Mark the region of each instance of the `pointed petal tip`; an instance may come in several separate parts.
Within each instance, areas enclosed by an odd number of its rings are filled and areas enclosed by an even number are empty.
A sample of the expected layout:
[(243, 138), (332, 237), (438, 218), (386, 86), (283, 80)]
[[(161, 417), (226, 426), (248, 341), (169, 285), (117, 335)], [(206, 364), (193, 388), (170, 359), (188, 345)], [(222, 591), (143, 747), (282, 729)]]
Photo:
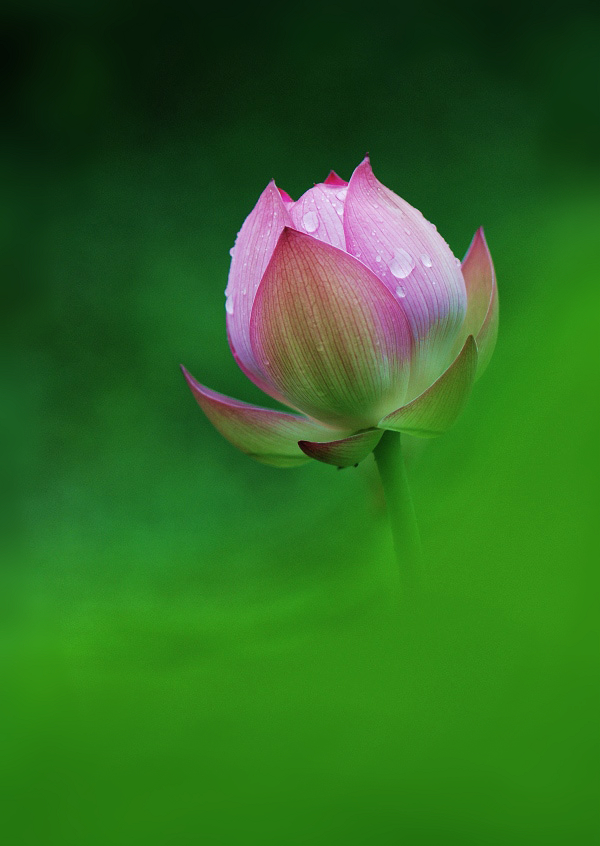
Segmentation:
[(183, 375), (187, 382), (190, 387), (193, 387), (196, 383), (196, 381), (189, 371), (186, 368), (182, 363), (179, 366)]
[(329, 174), (325, 180), (323, 184), (327, 185), (342, 186), (346, 186), (349, 184), (343, 179), (332, 169)]
[(478, 248), (482, 248), (491, 258), (490, 252), (483, 225), (478, 227), (473, 236), (468, 249), (461, 264), (464, 264), (471, 252), (476, 253)]
[(293, 203), (294, 201), (292, 197), (283, 189), (276, 186), (283, 201), (289, 203)]

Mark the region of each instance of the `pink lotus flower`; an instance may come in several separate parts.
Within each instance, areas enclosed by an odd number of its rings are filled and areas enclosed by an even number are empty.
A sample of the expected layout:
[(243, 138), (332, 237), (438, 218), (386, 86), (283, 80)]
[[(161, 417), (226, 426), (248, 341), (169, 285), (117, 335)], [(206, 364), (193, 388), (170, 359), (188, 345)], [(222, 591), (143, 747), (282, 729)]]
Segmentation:
[(239, 449), (264, 463), (281, 467), (296, 466), (312, 459), (344, 467), (361, 461), (374, 449), (386, 429), (429, 438), (445, 432), (463, 409), (474, 382), (489, 362), (497, 336), (498, 302), (494, 271), (482, 228), (475, 235), (462, 264), (423, 215), (375, 179), (368, 157), (356, 168), (348, 184), (333, 172), (295, 202), (271, 181), (236, 237), (226, 294), (227, 332), (233, 356), (244, 373), (266, 393), (298, 413), (289, 413), (246, 404), (204, 387), (183, 370), (197, 401), (215, 427)]

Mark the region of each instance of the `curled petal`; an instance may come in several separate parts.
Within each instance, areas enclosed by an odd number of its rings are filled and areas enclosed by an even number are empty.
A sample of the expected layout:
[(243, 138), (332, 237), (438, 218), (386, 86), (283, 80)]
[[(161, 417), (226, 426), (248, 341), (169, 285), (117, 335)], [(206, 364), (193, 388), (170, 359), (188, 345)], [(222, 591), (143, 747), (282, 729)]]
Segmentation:
[(324, 183), (324, 184), (329, 185), (340, 186), (340, 187), (348, 185), (348, 182), (342, 179), (335, 171), (331, 170), (329, 174)]
[(301, 465), (307, 461), (307, 455), (298, 447), (298, 441), (304, 439), (324, 440), (343, 436), (349, 433), (325, 426), (297, 415), (254, 406), (213, 391), (200, 384), (182, 367), (184, 375), (198, 403), (216, 429), (236, 447), (261, 463), (279, 467), (291, 467)]
[(399, 405), (405, 395), (412, 351), (412, 339), (407, 320), (400, 305), (386, 288), (363, 264), (340, 250), (292, 229), (284, 229), (255, 298), (250, 327), (253, 353), (262, 372), (291, 405), (318, 419), (333, 425), (347, 426), (355, 431), (376, 425), (386, 411)]
[(304, 193), (290, 209), (290, 215), (295, 228), (310, 235), (319, 240), (323, 241), (341, 249), (345, 250), (345, 238), (342, 218), (347, 189), (344, 185), (320, 183)]
[(299, 441), (299, 446), (306, 455), (319, 461), (342, 468), (356, 465), (369, 455), (382, 437), (383, 431), (375, 429), (371, 429), (343, 439), (326, 442)]
[(492, 260), (482, 227), (476, 232), (462, 264), (462, 269), (467, 291), (467, 309), (460, 337), (471, 334), (475, 337), (479, 356), (477, 379), (481, 376), (492, 356), (497, 339), (499, 314), (498, 305), (498, 297), (495, 272)]
[(355, 170), (350, 180), (344, 211), (344, 225), (347, 251), (356, 256), (381, 279), (393, 295), (401, 300), (416, 341), (416, 353), (409, 391), (409, 396), (415, 396), (427, 387), (452, 361), (453, 346), (463, 321), (466, 308), (466, 291), (459, 264), (444, 240), (422, 214), (377, 180), (367, 157)]
[(476, 375), (478, 354), (473, 336), (469, 336), (460, 354), (445, 372), (430, 387), (414, 400), (383, 418), (378, 424), (381, 429), (389, 429), (422, 437), (436, 437), (450, 428), (461, 413), (468, 399)]
[(247, 376), (263, 390), (270, 392), (252, 353), (249, 335), (249, 324), (253, 301), (260, 281), (284, 226), (292, 223), (279, 190), (272, 180), (262, 193), (254, 209), (245, 221), (238, 235), (232, 253), (232, 259), (226, 292), (227, 332), (233, 354)]

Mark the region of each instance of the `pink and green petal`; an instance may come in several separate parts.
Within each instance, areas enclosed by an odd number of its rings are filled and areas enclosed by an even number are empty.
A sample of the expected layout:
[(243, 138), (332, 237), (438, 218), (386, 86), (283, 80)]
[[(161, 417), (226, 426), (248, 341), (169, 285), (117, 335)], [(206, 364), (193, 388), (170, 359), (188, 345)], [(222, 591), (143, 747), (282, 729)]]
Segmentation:
[(493, 263), (482, 227), (476, 232), (462, 264), (462, 269), (467, 291), (467, 310), (460, 337), (470, 334), (475, 337), (478, 349), (479, 358), (477, 378), (481, 376), (490, 361), (496, 342), (498, 331), (498, 294)]
[(214, 427), (238, 449), (262, 463), (278, 467), (295, 467), (307, 462), (308, 458), (298, 445), (298, 440), (324, 440), (343, 437), (349, 432), (322, 425), (301, 416), (251, 405), (211, 390), (200, 384), (182, 366), (182, 370), (196, 400)]
[(246, 219), (237, 237), (233, 250), (226, 295), (226, 315), (227, 331), (232, 351), (246, 375), (268, 393), (268, 386), (255, 360), (251, 347), (249, 335), (249, 324), (254, 296), (284, 226), (291, 225), (291, 219), (281, 194), (272, 180), (261, 195), (254, 209)]
[(469, 336), (460, 353), (452, 364), (430, 387), (414, 400), (383, 418), (379, 423), (379, 427), (422, 437), (435, 437), (442, 434), (453, 425), (465, 406), (475, 379), (478, 358), (477, 347), (473, 336)]
[(237, 353), (228, 327), (227, 332), (227, 336), (230, 349), (235, 362), (243, 373), (266, 394), (284, 405), (291, 405), (262, 375), (251, 372), (246, 366)]
[(328, 185), (332, 185), (340, 187), (347, 186), (348, 182), (341, 178), (335, 171), (331, 170), (329, 174), (324, 183), (324, 184)]
[(344, 204), (347, 188), (336, 184), (319, 183), (303, 194), (289, 210), (293, 225), (298, 230), (306, 233), (319, 240), (345, 250), (345, 238), (343, 224), (343, 216)]
[(409, 391), (410, 396), (415, 396), (427, 387), (452, 361), (453, 344), (463, 322), (466, 309), (466, 293), (459, 262), (433, 225), (426, 220), (421, 213), (377, 180), (367, 157), (355, 170), (350, 181), (344, 209), (344, 227), (348, 252), (356, 256), (375, 273), (402, 304), (416, 341), (416, 355)]
[(250, 325), (252, 350), (261, 372), (292, 406), (319, 420), (356, 430), (376, 426), (386, 409), (401, 404), (405, 396), (412, 352), (412, 338), (407, 320), (399, 303), (371, 271), (353, 257), (331, 246), (292, 229), (284, 229), (257, 293)]
[(366, 458), (377, 445), (383, 434), (381, 430), (371, 429), (343, 439), (328, 442), (300, 441), (299, 446), (306, 455), (316, 460), (342, 468), (356, 465)]

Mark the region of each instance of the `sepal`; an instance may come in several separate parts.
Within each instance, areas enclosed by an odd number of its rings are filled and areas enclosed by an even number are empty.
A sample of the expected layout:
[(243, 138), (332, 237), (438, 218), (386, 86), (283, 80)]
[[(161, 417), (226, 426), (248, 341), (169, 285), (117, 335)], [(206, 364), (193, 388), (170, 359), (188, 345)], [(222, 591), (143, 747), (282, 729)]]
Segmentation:
[(303, 453), (310, 457), (322, 462), (343, 468), (358, 464), (368, 456), (377, 445), (383, 434), (382, 430), (370, 429), (346, 438), (327, 442), (300, 441), (299, 446)]

